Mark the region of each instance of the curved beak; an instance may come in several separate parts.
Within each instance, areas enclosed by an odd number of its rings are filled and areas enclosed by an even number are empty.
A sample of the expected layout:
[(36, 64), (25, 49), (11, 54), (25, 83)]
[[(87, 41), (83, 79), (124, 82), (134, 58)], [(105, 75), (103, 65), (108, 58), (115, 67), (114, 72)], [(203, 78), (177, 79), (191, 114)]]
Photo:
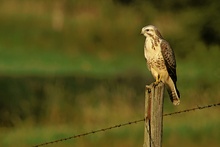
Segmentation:
[(144, 35), (145, 30), (143, 29), (142, 29), (140, 34)]
[(143, 35), (144, 34), (143, 29), (140, 34)]

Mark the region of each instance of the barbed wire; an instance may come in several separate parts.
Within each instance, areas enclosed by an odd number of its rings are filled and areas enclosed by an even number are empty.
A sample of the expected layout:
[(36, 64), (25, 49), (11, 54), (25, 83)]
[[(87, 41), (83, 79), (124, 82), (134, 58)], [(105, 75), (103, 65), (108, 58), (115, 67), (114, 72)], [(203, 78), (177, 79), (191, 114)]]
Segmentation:
[(220, 106), (220, 103), (215, 103), (217, 104), (211, 104), (203, 106), (198, 106), (193, 108), (180, 111), (170, 113), (164, 114), (162, 115), (165, 116), (176, 115), (177, 114), (184, 113), (192, 111), (199, 110), (203, 109), (208, 108), (219, 106)]
[[(91, 131), (89, 132), (76, 135), (64, 138), (52, 141), (43, 143), (41, 144), (35, 145), (32, 147), (38, 147), (47, 145), (60, 142), (76, 138), (78, 138), (89, 135), (94, 134), (100, 132), (105, 132), (105, 131), (113, 129), (118, 128), (125, 126), (131, 125), (133, 124), (137, 124), (137, 123), (145, 121), (145, 118), (142, 119), (133, 121), (132, 121), (121, 124), (116, 125), (105, 128), (100, 129), (93, 131)], [(220, 106), (220, 103), (214, 103), (216, 104), (211, 104), (203, 106), (199, 106), (189, 109), (187, 109), (183, 110), (170, 113), (164, 114), (163, 113), (163, 117), (168, 116), (184, 113), (191, 112), (191, 111), (200, 110), (213, 107)]]

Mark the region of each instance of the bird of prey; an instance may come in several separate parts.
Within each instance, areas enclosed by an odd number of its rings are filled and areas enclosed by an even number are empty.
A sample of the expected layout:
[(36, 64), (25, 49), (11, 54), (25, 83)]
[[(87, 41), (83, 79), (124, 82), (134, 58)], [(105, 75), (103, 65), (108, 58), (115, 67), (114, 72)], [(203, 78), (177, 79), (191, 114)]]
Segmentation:
[(179, 105), (180, 103), (180, 94), (177, 88), (176, 81), (177, 83), (176, 66), (176, 62), (174, 53), (168, 42), (164, 40), (162, 36), (156, 27), (152, 25), (148, 25), (148, 26), (143, 27), (141, 33), (142, 34), (146, 37), (144, 48), (144, 54), (147, 61), (148, 68), (151, 72), (153, 76), (156, 80), (153, 85), (156, 86), (160, 82), (162, 81), (166, 86), (169, 95), (171, 100), (174, 105)]

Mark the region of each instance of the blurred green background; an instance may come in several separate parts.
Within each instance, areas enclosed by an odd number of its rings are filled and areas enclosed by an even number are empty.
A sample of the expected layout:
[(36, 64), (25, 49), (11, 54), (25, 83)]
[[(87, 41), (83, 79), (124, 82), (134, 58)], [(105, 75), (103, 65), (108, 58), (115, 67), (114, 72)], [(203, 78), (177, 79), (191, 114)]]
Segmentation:
[[(166, 92), (165, 97), (164, 113), (166, 113), (219, 102), (220, 96), (220, 66), (219, 62), (220, 50), (220, 0), (182, 0), (178, 1), (166, 0), (151, 0), (147, 1), (137, 0), (92, 0), (0, 0), (0, 7), (0, 143), (0, 147), (29, 146), (70, 136), (138, 119), (144, 118), (144, 95), (145, 85), (154, 81), (146, 65), (143, 53), (144, 37), (140, 35), (141, 27), (151, 24), (157, 26), (165, 39), (170, 43), (176, 55), (178, 80), (177, 84), (181, 94), (181, 105), (176, 107), (172, 105)], [(220, 145), (220, 120), (219, 116), (220, 108), (217, 107), (164, 118), (163, 147), (186, 147), (205, 147), (209, 146), (216, 147)], [(46, 146), (65, 147), (73, 146), (86, 147), (100, 146), (111, 147), (130, 147), (143, 146), (144, 122), (133, 125), (76, 139)]]

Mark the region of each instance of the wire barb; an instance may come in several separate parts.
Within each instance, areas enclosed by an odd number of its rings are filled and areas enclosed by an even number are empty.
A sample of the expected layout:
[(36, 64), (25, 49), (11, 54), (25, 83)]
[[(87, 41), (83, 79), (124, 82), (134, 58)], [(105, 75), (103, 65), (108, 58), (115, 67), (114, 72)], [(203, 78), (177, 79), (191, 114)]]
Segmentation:
[[(76, 135), (64, 138), (52, 141), (43, 143), (41, 144), (35, 145), (32, 147), (36, 147), (45, 146), (51, 144), (60, 142), (76, 138), (78, 138), (93, 134), (100, 132), (105, 132), (105, 131), (113, 129), (118, 128), (125, 126), (131, 125), (133, 124), (137, 124), (137, 123), (145, 121), (145, 118), (143, 119), (127, 122), (122, 124), (117, 124), (119, 125), (112, 126), (105, 128), (100, 129), (93, 131), (91, 131), (89, 132)], [(187, 109), (180, 111), (164, 114), (162, 115), (164, 116), (168, 116), (184, 113), (190, 112), (191, 111), (200, 110), (213, 107), (220, 106), (220, 103), (215, 103), (217, 104), (213, 104), (202, 106), (198, 106), (194, 108), (188, 109)]]

